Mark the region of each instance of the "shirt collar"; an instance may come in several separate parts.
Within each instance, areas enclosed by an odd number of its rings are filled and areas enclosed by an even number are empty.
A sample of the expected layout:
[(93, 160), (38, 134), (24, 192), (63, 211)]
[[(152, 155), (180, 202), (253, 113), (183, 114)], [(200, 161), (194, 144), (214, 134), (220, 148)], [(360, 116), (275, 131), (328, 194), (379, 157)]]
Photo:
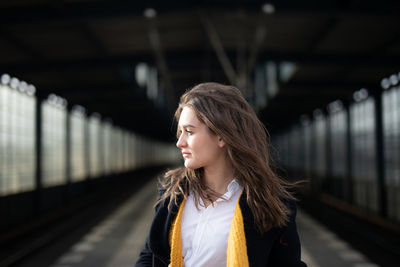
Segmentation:
[(224, 201), (229, 201), (232, 197), (241, 187), (236, 178), (235, 178), (228, 184), (227, 191), (221, 198), (220, 198), (215, 201), (217, 202)]
[[(229, 201), (238, 190), (242, 190), (243, 188), (239, 183), (237, 179), (236, 178), (232, 178), (234, 179), (229, 183), (227, 188), (227, 192), (215, 201), (216, 202)], [(194, 195), (193, 192), (190, 192), (188, 197), (194, 199)], [(199, 199), (200, 203), (200, 206), (204, 206), (204, 204), (202, 198)]]

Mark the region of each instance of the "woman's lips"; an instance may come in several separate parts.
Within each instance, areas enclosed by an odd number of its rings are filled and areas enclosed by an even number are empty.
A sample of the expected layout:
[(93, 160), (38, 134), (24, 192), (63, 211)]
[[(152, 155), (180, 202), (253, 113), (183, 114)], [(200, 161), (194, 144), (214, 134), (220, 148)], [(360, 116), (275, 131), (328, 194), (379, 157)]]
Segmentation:
[(182, 156), (185, 157), (187, 157), (191, 155), (191, 153), (187, 152), (182, 152)]

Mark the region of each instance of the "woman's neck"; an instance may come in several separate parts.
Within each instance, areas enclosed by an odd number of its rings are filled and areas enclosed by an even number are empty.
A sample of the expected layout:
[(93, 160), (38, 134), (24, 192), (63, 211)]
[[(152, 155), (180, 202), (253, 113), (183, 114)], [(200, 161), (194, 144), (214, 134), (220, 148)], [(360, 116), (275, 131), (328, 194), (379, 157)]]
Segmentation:
[(204, 179), (205, 185), (206, 185), (211, 189), (218, 193), (222, 194), (226, 193), (228, 185), (232, 181), (234, 177), (234, 173), (233, 168), (229, 165), (231, 164), (219, 164), (216, 166), (212, 168), (205, 168), (204, 171)]

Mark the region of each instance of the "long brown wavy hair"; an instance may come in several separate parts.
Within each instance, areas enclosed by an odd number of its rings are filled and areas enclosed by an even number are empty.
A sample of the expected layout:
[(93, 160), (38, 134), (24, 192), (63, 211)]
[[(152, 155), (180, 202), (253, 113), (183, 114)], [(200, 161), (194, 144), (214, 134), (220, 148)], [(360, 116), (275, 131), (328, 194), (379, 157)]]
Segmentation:
[[(236, 179), (244, 188), (247, 198), (247, 202), (252, 212), (259, 232), (263, 233), (274, 227), (281, 227), (287, 225), (290, 209), (283, 203), (283, 199), (295, 199), (289, 190), (295, 185), (280, 178), (272, 169), (268, 150), (269, 137), (268, 132), (252, 108), (243, 97), (239, 89), (233, 86), (228, 86), (216, 83), (202, 83), (189, 90), (181, 96), (179, 105), (175, 113), (175, 120), (179, 120), (183, 107), (190, 107), (195, 113), (198, 119), (208, 127), (211, 132), (221, 137), (226, 145), (227, 158), (233, 167)], [(172, 204), (180, 196), (186, 199), (192, 191), (197, 205), (200, 197), (208, 200), (212, 203), (215, 198), (221, 195), (206, 186), (203, 181), (203, 168), (193, 169), (182, 167), (165, 172), (164, 178), (160, 182), (164, 190), (160, 198), (159, 202), (169, 198), (169, 209)]]

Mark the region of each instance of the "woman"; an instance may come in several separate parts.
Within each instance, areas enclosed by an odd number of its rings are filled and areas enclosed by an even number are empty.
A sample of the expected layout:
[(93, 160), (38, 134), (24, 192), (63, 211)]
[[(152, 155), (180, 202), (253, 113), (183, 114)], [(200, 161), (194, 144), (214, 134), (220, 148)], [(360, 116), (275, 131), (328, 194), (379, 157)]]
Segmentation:
[(237, 88), (216, 83), (204, 83), (196, 86), (182, 96), (174, 117), (178, 120), (176, 146), (181, 150), (184, 161), (184, 167), (167, 172), (160, 184), (160, 197), (155, 208), (155, 216), (144, 248), (140, 255), (135, 267), (148, 266), (194, 267), (199, 266), (216, 267), (225, 266), (234, 267), (307, 266), (300, 260), (300, 243), (295, 224), (296, 206), (292, 194), (288, 191), (293, 185), (282, 180), (272, 171), (268, 155), (267, 132), (253, 110), (243, 97)]

